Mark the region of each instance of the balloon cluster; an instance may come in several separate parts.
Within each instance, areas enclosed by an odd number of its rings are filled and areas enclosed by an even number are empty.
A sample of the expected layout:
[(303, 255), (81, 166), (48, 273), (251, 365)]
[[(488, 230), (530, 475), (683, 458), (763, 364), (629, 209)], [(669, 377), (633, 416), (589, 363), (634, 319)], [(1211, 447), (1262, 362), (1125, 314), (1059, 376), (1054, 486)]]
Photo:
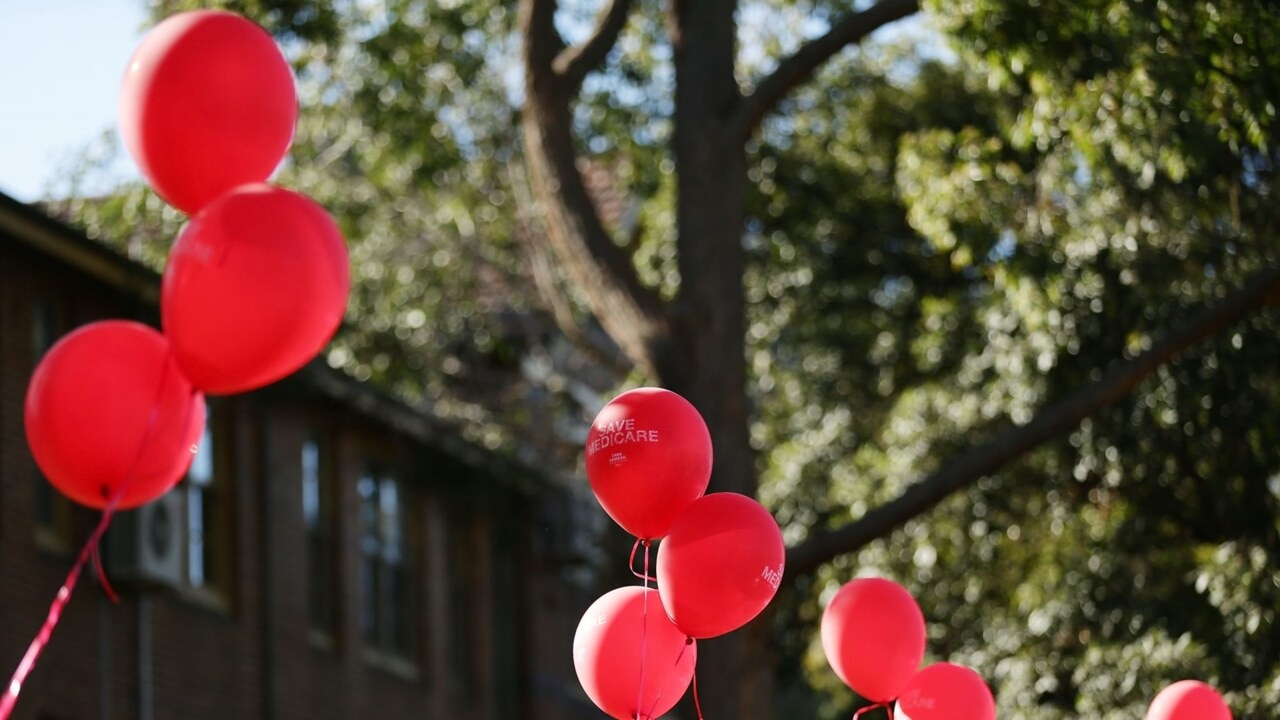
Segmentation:
[(132, 508), (168, 491), (185, 472), (205, 422), (204, 395), (243, 392), (269, 384), (299, 369), (328, 343), (344, 315), (350, 285), (348, 251), (335, 223), (319, 205), (302, 195), (264, 182), (284, 158), (292, 140), (298, 107), (292, 72), (279, 47), (262, 27), (234, 13), (208, 10), (176, 14), (149, 31), (129, 61), (118, 100), (123, 141), (157, 194), (191, 217), (175, 241), (163, 273), (160, 299), (163, 334), (131, 321), (109, 320), (88, 324), (58, 341), (39, 362), (26, 393), (25, 419), (28, 441), (37, 464), (60, 492), (88, 506)]
[(838, 677), (856, 693), (883, 708), (896, 703), (895, 717), (901, 720), (995, 720), (994, 697), (982, 678), (970, 668), (942, 661), (919, 669), (925, 650), (925, 619), (916, 601), (906, 589), (894, 582), (881, 578), (858, 578), (843, 585), (827, 604), (822, 617), (820, 635), (825, 656)]
[(145, 177), (160, 196), (192, 217), (176, 240), (161, 278), (161, 333), (135, 321), (107, 320), (87, 324), (56, 342), (38, 363), (25, 396), (24, 423), (31, 455), (53, 486), (74, 501), (104, 510), (51, 605), (48, 617), (0, 697), (0, 720), (9, 718), (22, 686), (58, 622), (85, 563), (95, 552), (115, 510), (143, 505), (170, 490), (187, 470), (205, 426), (205, 395), (243, 392), (275, 382), (303, 366), (329, 341), (344, 315), (350, 284), (349, 257), (338, 227), (320, 206), (302, 195), (265, 183), (290, 146), (298, 113), (291, 66), (269, 34), (257, 24), (228, 11), (197, 11), (177, 14), (158, 24), (142, 41), (128, 64), (119, 99), (122, 136)]
[(1232, 714), (1224, 699), (1212, 686), (1197, 680), (1181, 680), (1166, 687), (1157, 694), (1148, 709), (1144, 720), (1232, 720)]
[[(919, 605), (905, 588), (887, 579), (860, 577), (842, 586), (827, 604), (822, 617), (820, 634), (823, 651), (835, 674), (857, 694), (873, 702), (871, 707), (896, 707), (892, 715), (899, 720), (995, 720), (996, 713), (993, 695), (980, 675), (968, 667), (943, 661), (918, 669), (925, 652), (925, 620)], [(1145, 720), (1231, 720), (1232, 716), (1223, 698), (1210, 686), (1197, 680), (1182, 680), (1160, 691), (1150, 706)]]
[[(586, 441), (586, 469), (592, 491), (606, 513), (645, 548), (644, 586), (613, 589), (593, 603), (581, 619), (573, 643), (574, 666), (580, 683), (592, 701), (610, 717), (651, 719), (670, 711), (692, 683), (697, 657), (697, 640), (719, 636), (738, 629), (757, 616), (773, 598), (782, 580), (785, 552), (781, 532), (772, 515), (754, 499), (735, 493), (706, 493), (712, 467), (712, 445), (706, 424), (695, 408), (679, 394), (660, 388), (640, 388), (623, 393), (608, 403), (595, 418)], [(655, 589), (649, 586), (647, 561), (650, 544), (658, 540)]]

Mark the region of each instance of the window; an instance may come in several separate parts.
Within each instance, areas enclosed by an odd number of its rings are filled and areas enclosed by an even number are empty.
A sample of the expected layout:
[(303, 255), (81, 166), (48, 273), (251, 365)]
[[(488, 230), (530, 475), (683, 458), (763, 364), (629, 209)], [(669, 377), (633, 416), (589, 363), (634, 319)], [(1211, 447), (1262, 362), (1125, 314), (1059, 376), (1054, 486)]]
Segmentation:
[[(60, 554), (71, 552), (72, 502), (54, 488), (37, 468), (34, 479), (34, 514), (37, 544), (43, 549)], [(31, 343), (33, 368), (61, 335), (64, 324), (58, 306), (47, 299), (39, 298), (33, 301), (31, 309)]]
[(313, 437), (303, 444), (300, 457), (301, 477), (301, 497), (307, 549), (307, 584), (309, 622), (312, 640), (330, 647), (337, 635), (337, 535), (333, 477), (330, 462), (320, 441)]
[(229, 521), (229, 503), (226, 473), (222, 460), (226, 453), (219, 447), (215, 416), (211, 409), (197, 450), (182, 486), (186, 504), (184, 577), (187, 588), (196, 591), (198, 595), (223, 606), (228, 600), (230, 566)]
[(472, 697), (478, 688), (476, 643), (477, 604), (474, 599), (481, 586), (479, 574), (486, 564), (477, 554), (476, 549), (484, 546), (475, 536), (477, 529), (474, 516), (467, 508), (456, 505), (450, 508), (449, 527), (449, 581), (451, 610), (449, 640), (454, 679), (464, 697)]
[(413, 668), (416, 653), (413, 586), (411, 528), (406, 501), (401, 483), (390, 475), (371, 468), (358, 479), (357, 488), (360, 503), (361, 531), (361, 624), (365, 642), (374, 655), (399, 661), (394, 667)]
[(206, 547), (206, 526), (212, 527), (209, 496), (214, 484), (212, 449), (213, 444), (211, 427), (206, 425), (187, 475), (187, 549), (186, 580), (192, 587), (202, 587), (215, 578), (211, 578), (206, 571), (214, 566), (209, 555), (210, 547)]

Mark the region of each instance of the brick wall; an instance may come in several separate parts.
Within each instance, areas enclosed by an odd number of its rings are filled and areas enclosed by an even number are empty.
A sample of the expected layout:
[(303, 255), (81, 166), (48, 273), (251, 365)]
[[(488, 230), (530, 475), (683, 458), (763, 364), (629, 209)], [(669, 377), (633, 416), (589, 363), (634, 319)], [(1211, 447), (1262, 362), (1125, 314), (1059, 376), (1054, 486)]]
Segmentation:
[[(228, 482), (230, 575), (219, 599), (185, 589), (149, 589), (121, 584), (119, 604), (110, 603), (87, 571), (23, 692), (14, 718), (34, 720), (87, 720), (99, 718), (255, 719), (272, 720), (438, 718), (468, 720), (593, 717), (582, 712), (569, 655), (573, 626), (591, 598), (568, 597), (555, 570), (537, 553), (539, 535), (550, 533), (547, 514), (534, 512), (535, 498), (425, 439), (382, 422), (376, 413), (316, 389), (297, 377), (259, 392), (215, 401), (218, 455)], [(0, 674), (15, 669), (96, 516), (83, 508), (73, 512), (71, 551), (56, 553), (38, 547), (33, 514), (38, 473), (26, 447), (22, 424), (23, 398), (34, 364), (31, 340), (32, 305), (37, 297), (51, 297), (63, 306), (68, 327), (104, 317), (155, 320), (154, 289), (120, 286), (24, 242), (0, 222), (0, 569)], [(360, 504), (355, 481), (371, 459), (380, 460), (402, 479), (411, 535), (414, 663), (389, 663), (366, 645), (360, 625)], [(332, 443), (337, 499), (337, 622), (332, 642), (317, 641), (309, 620), (307, 546), (301, 498), (302, 444), (318, 433)], [(73, 247), (79, 241), (70, 231), (46, 225)]]

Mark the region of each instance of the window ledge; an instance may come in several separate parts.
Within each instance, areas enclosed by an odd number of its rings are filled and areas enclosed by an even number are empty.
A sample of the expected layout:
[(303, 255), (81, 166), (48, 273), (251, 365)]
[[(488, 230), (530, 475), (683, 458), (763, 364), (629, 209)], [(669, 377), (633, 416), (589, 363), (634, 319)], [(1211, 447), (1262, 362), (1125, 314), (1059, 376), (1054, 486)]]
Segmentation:
[(418, 682), (422, 680), (421, 670), (417, 664), (410, 660), (373, 649), (366, 649), (364, 653), (364, 662), (368, 665), (400, 679), (410, 682)]
[(37, 548), (45, 554), (62, 558), (68, 557), (72, 554), (70, 542), (65, 533), (46, 527), (40, 527), (36, 529), (35, 538)]
[(231, 603), (222, 590), (199, 587), (183, 586), (177, 589), (177, 595), (187, 603), (214, 614), (225, 617), (231, 617)]
[(308, 630), (308, 639), (312, 648), (327, 654), (336, 654), (338, 649), (333, 634), (312, 628)]

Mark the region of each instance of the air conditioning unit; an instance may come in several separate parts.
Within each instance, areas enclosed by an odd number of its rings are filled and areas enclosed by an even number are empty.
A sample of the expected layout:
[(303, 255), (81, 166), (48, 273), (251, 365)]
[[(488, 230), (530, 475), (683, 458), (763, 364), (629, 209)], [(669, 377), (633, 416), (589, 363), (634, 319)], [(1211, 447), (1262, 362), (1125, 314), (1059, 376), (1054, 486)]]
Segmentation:
[(182, 582), (184, 545), (182, 538), (184, 498), (181, 489), (174, 489), (153, 501), (136, 509), (116, 513), (105, 536), (104, 564), (109, 580), (114, 584), (131, 584), (142, 587), (176, 587)]

